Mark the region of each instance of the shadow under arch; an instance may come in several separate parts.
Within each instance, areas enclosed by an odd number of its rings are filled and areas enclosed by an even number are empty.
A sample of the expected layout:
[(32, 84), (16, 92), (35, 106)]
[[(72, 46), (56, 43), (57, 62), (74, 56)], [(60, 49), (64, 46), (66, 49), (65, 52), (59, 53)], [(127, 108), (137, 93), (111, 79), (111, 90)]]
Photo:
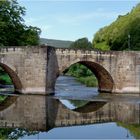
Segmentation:
[(19, 96), (8, 96), (4, 101), (0, 103), (0, 112), (6, 109), (16, 102), (16, 101), (18, 97)]
[(18, 92), (22, 90), (22, 85), (20, 80), (18, 76), (17, 77), (17, 73), (13, 70), (12, 71), (12, 67), (11, 69), (8, 65), (1, 63), (0, 62), (0, 67), (2, 67), (7, 74), (8, 74), (11, 79), (14, 86), (16, 92)]
[(102, 102), (93, 101), (95, 102), (89, 102), (85, 105), (81, 107), (74, 109), (72, 110), (80, 113), (88, 113), (97, 111), (101, 108), (107, 103), (102, 101)]
[(78, 61), (71, 64), (71, 65), (66, 68), (62, 70), (61, 71), (60, 73), (66, 72), (70, 66), (74, 64), (79, 63), (85, 66), (93, 72), (93, 73), (96, 77), (98, 81), (98, 91), (101, 92), (107, 92), (111, 93), (113, 89), (114, 83), (113, 79), (109, 72), (101, 65), (98, 63), (90, 61)]

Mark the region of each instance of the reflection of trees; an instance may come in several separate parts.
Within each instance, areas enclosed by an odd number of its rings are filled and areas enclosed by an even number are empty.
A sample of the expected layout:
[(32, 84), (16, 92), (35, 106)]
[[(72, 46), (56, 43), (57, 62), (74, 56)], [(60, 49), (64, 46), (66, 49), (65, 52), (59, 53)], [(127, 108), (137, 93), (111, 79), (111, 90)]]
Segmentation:
[(140, 124), (125, 124), (121, 122), (120, 122), (116, 124), (118, 124), (118, 125), (123, 127), (127, 129), (128, 129), (132, 136), (133, 135), (136, 139), (140, 139)]
[(8, 96), (6, 95), (0, 95), (0, 103), (4, 101)]
[(106, 103), (107, 102), (100, 102), (96, 101), (98, 102), (95, 101), (93, 102), (89, 102), (83, 106), (80, 107), (73, 110), (75, 111), (83, 113), (87, 113), (96, 111), (103, 107)]
[(0, 139), (17, 139), (23, 137), (23, 136), (28, 135), (29, 136), (30, 135), (34, 135), (40, 132), (34, 131), (29, 131), (25, 129), (15, 128), (0, 128)]
[(7, 108), (11, 105), (17, 100), (18, 96), (12, 96), (4, 95), (0, 95), (1, 96), (3, 96), (3, 100), (1, 101), (0, 102), (0, 111), (1, 111)]
[(87, 104), (89, 101), (81, 100), (68, 100), (71, 104), (77, 108), (81, 107)]
[(75, 105), (75, 109), (72, 110), (75, 111), (83, 113), (87, 113), (96, 111), (102, 107), (107, 103), (105, 102), (95, 102), (97, 101), (92, 102), (84, 100), (68, 100), (74, 107)]

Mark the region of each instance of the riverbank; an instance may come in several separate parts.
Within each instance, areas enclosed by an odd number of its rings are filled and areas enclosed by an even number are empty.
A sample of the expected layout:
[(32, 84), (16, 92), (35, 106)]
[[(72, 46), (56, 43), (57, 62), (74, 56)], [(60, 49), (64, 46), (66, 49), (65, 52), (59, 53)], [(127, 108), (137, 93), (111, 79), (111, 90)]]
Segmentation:
[(97, 83), (96, 77), (92, 76), (88, 76), (86, 77), (77, 77), (76, 80), (85, 85), (88, 87), (97, 87), (98, 85), (98, 81)]
[(11, 79), (7, 73), (0, 67), (0, 84), (5, 85), (12, 85), (12, 83)]
[(77, 64), (72, 65), (69, 69), (65, 74), (66, 75), (75, 77), (77, 81), (87, 86), (88, 87), (96, 87), (98, 86), (98, 82), (94, 74), (85, 66), (81, 64), (77, 63)]
[(88, 87), (97, 87), (98, 86), (98, 82), (95, 76), (94, 75), (90, 76), (78, 77), (72, 74), (64, 74), (67, 76), (71, 76), (76, 78), (76, 81), (80, 82), (82, 84), (86, 85)]

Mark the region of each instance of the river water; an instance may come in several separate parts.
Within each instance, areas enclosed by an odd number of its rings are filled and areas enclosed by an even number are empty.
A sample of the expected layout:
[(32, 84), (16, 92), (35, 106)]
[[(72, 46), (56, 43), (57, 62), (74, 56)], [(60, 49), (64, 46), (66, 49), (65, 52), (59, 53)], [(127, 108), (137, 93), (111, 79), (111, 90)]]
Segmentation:
[(32, 95), (15, 95), (17, 94), (9, 95), (0, 105), (0, 137), (5, 139), (9, 138), (20, 139), (136, 139), (140, 138), (140, 96), (136, 94), (135, 95), (131, 94), (119, 95), (104, 93), (99, 94), (96, 88), (92, 88), (86, 87), (75, 80), (75, 78), (66, 76), (60, 76), (56, 83), (56, 92), (54, 96)]

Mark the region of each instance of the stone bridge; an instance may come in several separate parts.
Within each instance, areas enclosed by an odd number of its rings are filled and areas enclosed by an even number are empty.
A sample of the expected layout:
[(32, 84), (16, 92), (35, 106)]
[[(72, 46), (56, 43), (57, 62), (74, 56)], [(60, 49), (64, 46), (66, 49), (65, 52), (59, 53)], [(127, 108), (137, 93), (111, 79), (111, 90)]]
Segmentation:
[(74, 126), (88, 124), (104, 123), (109, 122), (119, 122), (131, 124), (140, 124), (140, 105), (138, 104), (132, 104), (122, 101), (124, 102), (90, 102), (86, 105), (83, 107), (73, 110), (68, 109), (67, 107), (62, 104), (59, 100), (55, 100), (44, 95), (20, 95), (18, 96), (9, 96), (4, 102), (0, 104), (0, 128), (22, 128), (27, 129), (33, 131), (47, 131), (53, 128), (57, 127)]
[(22, 47), (9, 47), (0, 49), (0, 66), (8, 73), (12, 80), (16, 91), (22, 93), (28, 93), (41, 94), (39, 93), (47, 94), (55, 92), (55, 83), (57, 78), (61, 73), (67, 69), (73, 64), (80, 63), (88, 67), (94, 74), (97, 78), (99, 87), (98, 86), (99, 91), (103, 92), (120, 93), (140, 93), (140, 52), (134, 51), (104, 51), (84, 50), (64, 49), (60, 49), (47, 46), (30, 46), (32, 47), (25, 46)]

